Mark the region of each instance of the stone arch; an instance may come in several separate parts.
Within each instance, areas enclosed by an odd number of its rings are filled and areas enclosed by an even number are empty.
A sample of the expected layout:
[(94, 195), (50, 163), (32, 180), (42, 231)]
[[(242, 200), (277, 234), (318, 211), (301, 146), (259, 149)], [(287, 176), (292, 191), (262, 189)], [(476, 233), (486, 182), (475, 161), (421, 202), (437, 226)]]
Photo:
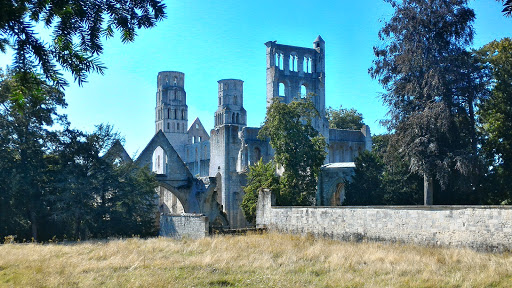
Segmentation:
[(159, 196), (159, 212), (165, 214), (181, 214), (185, 212), (183, 205), (179, 198), (170, 190), (164, 186), (160, 185), (156, 189), (157, 193)]
[(253, 152), (254, 162), (252, 163), (254, 163), (258, 162), (261, 158), (261, 149), (258, 147), (254, 147)]
[(339, 182), (332, 186), (332, 188), (330, 188), (334, 190), (330, 201), (330, 205), (333, 206), (341, 206), (345, 197), (345, 183), (341, 182)]

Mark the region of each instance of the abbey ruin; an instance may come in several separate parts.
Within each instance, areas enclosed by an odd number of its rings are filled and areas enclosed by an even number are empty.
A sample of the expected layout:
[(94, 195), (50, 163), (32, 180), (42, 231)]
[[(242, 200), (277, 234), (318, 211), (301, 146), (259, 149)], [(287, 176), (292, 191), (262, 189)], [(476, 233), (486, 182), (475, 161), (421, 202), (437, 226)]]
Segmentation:
[[(158, 188), (160, 212), (164, 215), (174, 215), (184, 213), (200, 213), (208, 216), (211, 225), (233, 228), (247, 227), (247, 223), (240, 208), (244, 192), (242, 188), (246, 183), (245, 174), (250, 166), (259, 160), (268, 161), (274, 156), (269, 142), (257, 138), (259, 127), (247, 127), (247, 112), (244, 107), (244, 98), (243, 81), (239, 79), (224, 79), (218, 81), (218, 106), (214, 116), (214, 127), (208, 134), (198, 117), (189, 126), (187, 96), (185, 85), (185, 73), (175, 71), (158, 72), (157, 83), (155, 118), (155, 135), (141, 154), (137, 160), (141, 165), (149, 165), (161, 184)], [(320, 115), (313, 123), (314, 127), (324, 136), (328, 144), (328, 155), (322, 171), (321, 183), (317, 198), (317, 204), (340, 205), (344, 197), (344, 182), (353, 167), (354, 158), (363, 150), (370, 150), (372, 144), (369, 126), (365, 126), (360, 130), (351, 130), (329, 129), (329, 124), (325, 114), (325, 42), (319, 35), (313, 43), (313, 48), (308, 48), (285, 45), (272, 41), (266, 42), (266, 96), (267, 108), (275, 98), (285, 103), (289, 103), (298, 97), (305, 97), (309, 94), (315, 95), (312, 99)]]

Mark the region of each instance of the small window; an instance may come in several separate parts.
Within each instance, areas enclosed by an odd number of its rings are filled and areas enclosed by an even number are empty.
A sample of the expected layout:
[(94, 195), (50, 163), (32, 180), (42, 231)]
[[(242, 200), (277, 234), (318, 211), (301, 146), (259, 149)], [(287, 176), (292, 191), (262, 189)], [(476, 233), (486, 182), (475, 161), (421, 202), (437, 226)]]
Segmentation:
[(167, 131), (171, 130), (170, 129), (170, 123), (167, 123)]
[(177, 127), (178, 133), (180, 128), (178, 127), (180, 127), (179, 123), (176, 124)]
[(199, 129), (199, 126), (197, 122), (195, 125), (196, 129)]
[(301, 85), (300, 98), (306, 98), (307, 94), (307, 90), (305, 85)]
[(279, 83), (279, 94), (278, 96), (284, 97), (285, 95), (285, 87), (284, 83)]
[(174, 86), (177, 86), (177, 77), (174, 77)]

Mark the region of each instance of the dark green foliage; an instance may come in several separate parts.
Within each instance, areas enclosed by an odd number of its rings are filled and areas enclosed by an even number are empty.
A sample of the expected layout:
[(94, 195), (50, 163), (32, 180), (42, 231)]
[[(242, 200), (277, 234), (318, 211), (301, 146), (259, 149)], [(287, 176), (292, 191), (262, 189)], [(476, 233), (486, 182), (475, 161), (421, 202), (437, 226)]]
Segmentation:
[(490, 202), (495, 204), (505, 201), (511, 204), (512, 196), (512, 110), (512, 84), (510, 80), (512, 77), (512, 39), (505, 38), (500, 41), (494, 41), (486, 45), (477, 52), (482, 62), (489, 71), (491, 78), (491, 94), (479, 107), (478, 113), (480, 125), (480, 131), (484, 138), (482, 147), (490, 167), (493, 167), (487, 172), (488, 176), (485, 183), (486, 192), (491, 199)]
[(410, 173), (408, 169), (408, 165), (396, 152), (388, 149), (388, 143), (391, 135), (386, 134), (382, 135), (377, 135), (372, 137), (373, 145), (371, 152), (365, 151), (358, 156), (355, 161), (356, 167), (354, 176), (351, 182), (347, 185), (345, 197), (344, 205), (416, 205), (421, 204), (423, 200), (421, 190), (423, 183), (422, 178), (415, 174)]
[[(63, 93), (49, 85), (37, 75), (32, 73), (19, 72), (15, 74), (1, 74), (0, 88), (0, 238), (9, 235), (16, 235), (18, 241), (34, 239), (40, 241), (48, 240), (53, 237), (73, 239), (86, 239), (90, 237), (129, 236), (135, 234), (143, 236), (154, 235), (156, 210), (154, 189), (156, 185), (155, 179), (147, 169), (141, 169), (129, 163), (116, 166), (112, 161), (101, 157), (110, 144), (119, 139), (119, 135), (113, 132), (110, 126), (99, 125), (96, 132), (90, 134), (68, 129), (66, 119), (57, 113), (57, 108), (65, 106)], [(51, 130), (56, 122), (66, 128), (62, 131)]]
[[(100, 64), (98, 56), (103, 52), (102, 38), (108, 39), (114, 36), (116, 30), (120, 32), (121, 42), (131, 42), (135, 39), (137, 29), (154, 27), (157, 22), (165, 18), (165, 6), (160, 0), (147, 0), (133, 1), (111, 0), (84, 1), (70, 0), (65, 1), (51, 0), (15, 0), (11, 1), (0, 1), (0, 51), (5, 53), (7, 45), (15, 50), (14, 66), (16, 70), (28, 71), (36, 67), (40, 68), (47, 80), (61, 88), (67, 84), (58, 71), (57, 64), (71, 73), (80, 86), (86, 79), (88, 73), (93, 72), (103, 73), (104, 67)], [(47, 28), (52, 28), (52, 41), (46, 43), (42, 41), (34, 30), (36, 24), (42, 24)]]
[(498, 2), (502, 2), (504, 7), (502, 11), (504, 14), (505, 15), (509, 17), (512, 15), (512, 0), (497, 0)]
[(277, 100), (272, 103), (268, 109), (264, 124), (259, 133), (259, 137), (264, 138), (270, 138), (270, 143), (275, 152), (275, 162), (279, 165), (285, 170), (280, 178), (280, 194), (276, 195), (277, 204), (282, 205), (310, 205), (314, 203), (318, 174), (326, 156), (326, 140), (313, 127), (311, 123), (313, 118), (319, 116), (318, 112), (309, 98), (295, 100), (289, 104), (282, 103)]
[(256, 209), (258, 198), (259, 189), (270, 189), (275, 195), (279, 195), (279, 178), (276, 174), (276, 166), (274, 162), (263, 163), (261, 158), (257, 163), (249, 167), (249, 171), (247, 175), (247, 186), (243, 187), (245, 193), (242, 202), (241, 207), (247, 221), (251, 223), (255, 223), (256, 217)]
[(354, 206), (365, 205), (380, 205), (384, 204), (384, 192), (382, 188), (382, 175), (384, 170), (384, 166), (381, 159), (373, 152), (364, 151), (359, 154), (355, 161), (356, 166), (355, 173), (351, 182), (347, 184), (344, 205)]
[(353, 108), (349, 109), (342, 108), (341, 105), (339, 109), (335, 109), (331, 107), (326, 109), (326, 116), (329, 121), (329, 127), (331, 128), (340, 129), (359, 130), (365, 125), (363, 121), (363, 117), (361, 113), (357, 112), (357, 110)]
[[(429, 179), (436, 179), (436, 186), (446, 191), (456, 182), (466, 184), (459, 189), (470, 192), (477, 188), (476, 176), (478, 169), (474, 106), (485, 91), (478, 62), (465, 49), (471, 44), (473, 37), (472, 23), (475, 17), (474, 11), (467, 7), (467, 0), (411, 0), (399, 1), (387, 0), (395, 9), (395, 13), (378, 34), (385, 47), (373, 48), (377, 58), (369, 71), (372, 77), (378, 80), (386, 90), (382, 95), (383, 102), (389, 107), (390, 120), (387, 128), (394, 132), (390, 144), (408, 163), (410, 171)], [(469, 177), (469, 181), (458, 181), (463, 177)]]

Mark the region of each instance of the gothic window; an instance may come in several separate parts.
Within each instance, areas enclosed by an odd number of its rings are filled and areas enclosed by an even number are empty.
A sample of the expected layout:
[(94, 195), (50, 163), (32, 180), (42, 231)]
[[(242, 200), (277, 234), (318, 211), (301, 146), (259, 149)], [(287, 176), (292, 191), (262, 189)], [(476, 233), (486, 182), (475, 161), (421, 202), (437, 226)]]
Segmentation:
[(292, 71), (296, 72), (297, 70), (297, 56), (292, 54), (292, 55), (289, 56), (289, 71)]
[(236, 123), (240, 123), (239, 120), (239, 113), (237, 113), (236, 116)]
[(181, 118), (183, 120), (185, 120), (185, 111), (184, 110), (180, 111), (182, 112), (181, 115), (182, 113)]
[(306, 98), (307, 94), (307, 90), (305, 85), (301, 85), (300, 98)]
[(261, 159), (261, 151), (259, 147), (255, 147), (254, 150), (254, 163), (255, 163)]
[(174, 110), (174, 118), (172, 119), (177, 119), (177, 110)]
[(232, 113), (232, 119), (231, 123), (235, 123), (235, 113)]
[(284, 83), (279, 83), (279, 95), (277, 96), (284, 97), (285, 95), (285, 87)]
[(283, 70), (283, 60), (284, 58), (282, 53), (280, 52), (278, 52), (275, 54), (276, 58), (275, 65), (278, 69)]
[(303, 72), (306, 73), (311, 73), (311, 58), (309, 56), (305, 56), (303, 60)]
[(177, 86), (177, 77), (174, 77), (174, 86)]
[(170, 109), (167, 109), (168, 114), (167, 112), (167, 117), (169, 120), (170, 116)]

